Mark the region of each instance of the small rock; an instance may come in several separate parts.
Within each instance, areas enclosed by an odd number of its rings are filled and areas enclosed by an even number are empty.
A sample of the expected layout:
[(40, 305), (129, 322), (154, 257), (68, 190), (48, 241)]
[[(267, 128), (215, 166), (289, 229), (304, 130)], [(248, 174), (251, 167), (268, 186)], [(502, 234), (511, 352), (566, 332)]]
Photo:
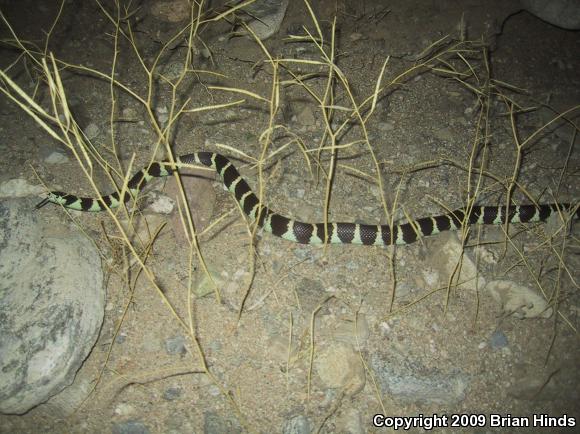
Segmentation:
[(544, 318), (551, 318), (553, 311), (545, 299), (530, 288), (507, 280), (495, 280), (488, 283), (485, 288), (489, 291), (494, 299), (502, 305), (502, 308), (505, 313), (511, 314), (520, 319), (541, 317)]
[(172, 401), (178, 398), (182, 395), (182, 389), (178, 387), (170, 387), (164, 391), (163, 397), (165, 400)]
[(362, 416), (360, 412), (353, 408), (347, 408), (337, 419), (337, 432), (344, 434), (363, 434), (367, 432), (365, 428), (365, 424)]
[(167, 196), (159, 194), (149, 203), (148, 207), (151, 211), (159, 214), (163, 214), (167, 215), (173, 212), (175, 208), (175, 203), (172, 199)]
[(40, 194), (45, 192), (44, 186), (34, 185), (30, 184), (27, 180), (19, 178), (14, 178), (0, 183), (0, 198), (14, 198), (23, 197)]
[(283, 434), (311, 434), (311, 425), (309, 419), (302, 415), (297, 415), (288, 420), (285, 424), (283, 428)]
[(500, 349), (508, 346), (508, 339), (506, 335), (501, 331), (494, 331), (490, 339), (490, 346), (495, 349)]
[[(463, 250), (460, 241), (452, 234), (442, 248), (440, 258), (447, 258), (444, 266), (446, 271), (446, 275), (441, 277), (440, 284), (447, 285), (449, 276), (454, 275), (453, 283), (462, 282), (457, 286), (460, 288), (470, 289), (481, 288), (485, 286), (485, 280), (478, 270), (475, 264), (468, 253)], [(458, 262), (460, 263), (459, 274), (457, 274), (457, 266)]]
[(131, 405), (127, 403), (120, 403), (115, 407), (114, 411), (115, 415), (123, 417), (125, 417), (135, 413), (136, 409)]
[(146, 425), (141, 422), (137, 421), (129, 421), (125, 422), (118, 423), (113, 425), (112, 430), (112, 434), (149, 434), (150, 432)]
[(324, 350), (318, 355), (315, 364), (318, 375), (326, 387), (344, 389), (350, 395), (355, 395), (363, 389), (366, 381), (364, 368), (359, 355), (350, 345), (338, 344)]
[(233, 419), (225, 418), (219, 414), (215, 412), (209, 412), (204, 413), (204, 434), (224, 434), (222, 433), (235, 434), (242, 433), (242, 429), (238, 422)]
[(165, 22), (175, 23), (189, 19), (190, 15), (191, 7), (188, 0), (169, 0), (167, 1), (156, 1), (151, 6), (151, 14), (155, 17)]
[(370, 334), (368, 322), (366, 316), (362, 314), (359, 314), (355, 323), (354, 319), (346, 319), (339, 321), (334, 332), (334, 337), (338, 340), (350, 344), (354, 346), (359, 345), (364, 346)]
[(165, 106), (161, 107), (156, 107), (155, 109), (155, 113), (156, 111), (158, 121), (163, 125), (165, 125), (168, 120), (169, 117), (168, 108)]
[(443, 127), (433, 131), (433, 136), (437, 139), (441, 141), (448, 142), (452, 142), (455, 136), (455, 134), (447, 127)]
[(165, 344), (166, 350), (168, 354), (175, 354), (182, 355), (186, 353), (186, 340), (184, 336), (179, 335), (166, 339)]
[(296, 112), (296, 119), (298, 123), (302, 126), (311, 126), (315, 124), (316, 119), (313, 111), (311, 107), (309, 106), (303, 106), (297, 114)]
[(468, 377), (460, 372), (443, 373), (433, 369), (428, 368), (417, 361), (410, 360), (405, 356), (395, 351), (390, 351), (383, 355), (376, 353), (371, 356), (371, 366), (381, 387), (383, 393), (403, 402), (419, 404), (431, 404), (446, 405), (455, 404), (463, 400), (468, 386)]
[(286, 12), (289, 0), (261, 0), (253, 3), (244, 8), (249, 14), (250, 16), (256, 18), (249, 21), (248, 25), (260, 40), (264, 40), (278, 32)]
[(194, 291), (197, 297), (201, 298), (216, 292), (216, 287), (221, 291), (227, 280), (227, 275), (225, 275), (212, 266), (208, 264), (208, 274), (200, 267), (195, 273), (195, 280)]
[(48, 164), (61, 164), (66, 162), (69, 160), (67, 156), (61, 152), (57, 151), (52, 151), (44, 160), (44, 162)]
[(100, 132), (100, 129), (98, 125), (94, 123), (89, 123), (85, 129), (84, 131), (87, 138), (91, 140), (97, 138)]
[(380, 122), (378, 126), (381, 131), (392, 131), (395, 129), (395, 125), (393, 121), (388, 121), (384, 122)]

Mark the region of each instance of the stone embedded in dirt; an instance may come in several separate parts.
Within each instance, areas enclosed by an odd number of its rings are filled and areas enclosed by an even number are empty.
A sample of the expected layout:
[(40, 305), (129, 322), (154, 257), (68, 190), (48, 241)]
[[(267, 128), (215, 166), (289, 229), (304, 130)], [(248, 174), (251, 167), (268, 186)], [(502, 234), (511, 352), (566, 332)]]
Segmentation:
[(485, 287), (490, 293), (495, 300), (501, 304), (504, 313), (509, 314), (513, 314), (514, 317), (522, 319), (539, 317), (548, 318), (552, 317), (553, 310), (548, 304), (546, 300), (536, 291), (526, 286), (507, 280), (496, 280), (488, 282)]
[(333, 344), (328, 348), (323, 350), (318, 353), (315, 363), (316, 372), (326, 387), (331, 388), (341, 389), (351, 396), (356, 394), (363, 389), (366, 381), (365, 372), (359, 355), (351, 346), (343, 344)]
[(343, 318), (338, 322), (334, 331), (334, 339), (353, 345), (356, 349), (356, 345), (365, 346), (370, 333), (368, 321), (366, 315), (360, 313), (357, 317), (355, 322), (354, 318)]
[(508, 346), (508, 339), (504, 332), (500, 331), (501, 330), (497, 330), (492, 333), (492, 334), (490, 338), (490, 344), (491, 348), (498, 349), (500, 349)]
[(0, 198), (10, 198), (30, 196), (30, 195), (44, 193), (45, 191), (44, 187), (30, 184), (26, 179), (20, 178), (13, 178), (0, 183)]
[(283, 434), (311, 434), (311, 424), (308, 418), (302, 415), (298, 415), (289, 419), (285, 424), (283, 430)]
[[(181, 182), (187, 199), (189, 208), (196, 232), (198, 234), (204, 230), (208, 225), (212, 216), (216, 199), (216, 193), (211, 181), (207, 179), (208, 175), (213, 176), (212, 173), (202, 169), (182, 168), (180, 171)], [(177, 241), (183, 245), (187, 245), (187, 237), (184, 230), (184, 223), (176, 205), (176, 211), (172, 214), (171, 225)], [(180, 201), (181, 194), (175, 178), (171, 177), (168, 181), (166, 186), (165, 193), (176, 201)], [(185, 218), (185, 210), (183, 216)]]
[(221, 414), (213, 411), (209, 411), (204, 413), (204, 423), (203, 432), (209, 434), (216, 433), (222, 433), (241, 434), (243, 431), (238, 421), (230, 417), (225, 417)]
[(443, 246), (441, 250), (441, 254), (431, 260), (434, 268), (436, 267), (436, 262), (440, 260), (444, 261), (443, 267), (445, 273), (441, 273), (440, 284), (447, 285), (450, 276), (453, 276), (452, 285), (458, 284), (459, 288), (469, 289), (482, 288), (485, 284), (485, 280), (479, 271), (475, 263), (471, 258), (468, 252), (464, 251), (460, 242), (455, 235), (450, 234), (447, 241)]
[(112, 434), (149, 434), (150, 432), (149, 428), (143, 423), (137, 420), (128, 421), (117, 423), (112, 426)]
[(183, 355), (187, 352), (186, 345), (186, 338), (181, 335), (177, 335), (166, 339), (165, 343), (165, 347), (168, 354), (179, 355)]
[(151, 4), (150, 11), (153, 16), (160, 20), (172, 23), (176, 23), (190, 18), (191, 11), (191, 7), (188, 0), (170, 0), (166, 1), (155, 1)]
[(244, 8), (253, 19), (248, 22), (248, 25), (260, 40), (265, 40), (278, 32), (285, 15), (289, 0), (260, 0), (253, 3)]
[(469, 383), (469, 377), (465, 374), (458, 370), (451, 372), (442, 372), (424, 366), (420, 361), (411, 359), (395, 351), (390, 351), (385, 354), (376, 353), (372, 355), (370, 364), (383, 393), (397, 400), (405, 403), (446, 405), (459, 403), (464, 399)]

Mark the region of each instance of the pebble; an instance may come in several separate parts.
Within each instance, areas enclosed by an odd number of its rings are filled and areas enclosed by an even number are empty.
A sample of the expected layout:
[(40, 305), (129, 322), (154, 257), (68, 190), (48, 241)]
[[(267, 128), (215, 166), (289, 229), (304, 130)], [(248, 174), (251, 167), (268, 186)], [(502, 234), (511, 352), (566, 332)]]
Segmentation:
[(61, 152), (55, 151), (54, 151), (49, 154), (44, 161), (48, 164), (62, 164), (68, 161), (69, 160), (67, 156)]
[(501, 331), (497, 330), (495, 331), (494, 331), (490, 338), (490, 344), (491, 348), (498, 349), (500, 349), (508, 346), (508, 340), (507, 336)]
[(163, 125), (168, 121), (169, 116), (167, 107), (163, 106), (165, 107), (158, 107), (155, 109), (157, 116), (159, 122)]
[(385, 121), (387, 122), (380, 122), (378, 126), (380, 131), (390, 131), (394, 130), (395, 126), (394, 122), (390, 121)]
[(550, 307), (545, 299), (533, 289), (508, 280), (495, 280), (488, 283), (485, 289), (490, 292), (493, 298), (502, 305), (503, 311), (510, 314), (519, 319), (541, 317), (546, 319), (551, 317), (553, 313), (552, 307)]
[(344, 434), (363, 434), (367, 432), (365, 428), (365, 423), (362, 416), (360, 412), (353, 408), (347, 408), (337, 419), (337, 428), (341, 427), (337, 431)]
[(206, 412), (204, 415), (204, 434), (218, 434), (227, 433), (234, 434), (241, 433), (242, 429), (239, 424), (236, 420), (232, 419), (225, 418), (219, 414), (215, 412)]
[(118, 423), (113, 425), (112, 430), (112, 434), (149, 434), (150, 432), (149, 428), (140, 421), (132, 420), (134, 421), (129, 421)]
[(186, 340), (184, 336), (179, 335), (166, 339), (165, 344), (166, 350), (168, 354), (177, 354), (182, 355), (186, 353)]
[(174, 200), (167, 196), (159, 194), (155, 198), (149, 205), (148, 208), (155, 213), (167, 215), (172, 213), (175, 208), (175, 204)]
[(97, 124), (93, 123), (89, 123), (85, 129), (84, 131), (87, 138), (91, 140), (95, 138), (99, 135), (100, 131), (100, 129)]
[(163, 398), (166, 400), (171, 401), (175, 400), (181, 396), (182, 394), (182, 389), (178, 387), (170, 387), (164, 391)]
[(311, 430), (311, 425), (309, 419), (302, 415), (297, 415), (286, 421), (286, 422), (283, 428), (283, 434), (310, 434)]
[(115, 407), (114, 411), (115, 415), (120, 416), (127, 416), (132, 414), (135, 413), (135, 409), (132, 405), (125, 403), (120, 403)]

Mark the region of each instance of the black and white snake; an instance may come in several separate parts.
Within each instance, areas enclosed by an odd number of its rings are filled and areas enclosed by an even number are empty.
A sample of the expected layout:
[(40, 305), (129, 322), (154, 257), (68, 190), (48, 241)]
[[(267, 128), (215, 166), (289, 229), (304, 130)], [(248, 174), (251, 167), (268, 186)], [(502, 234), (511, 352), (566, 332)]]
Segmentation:
[[(225, 156), (212, 152), (197, 152), (178, 157), (175, 163), (190, 164), (199, 164), (214, 169), (220, 176), (225, 186), (233, 195), (246, 215), (266, 231), (290, 241), (306, 244), (319, 244), (323, 243), (377, 245), (406, 244), (412, 243), (421, 237), (433, 235), (448, 230), (459, 230), (463, 225), (480, 224), (498, 225), (506, 222), (521, 223), (544, 221), (554, 214), (564, 211), (574, 211), (575, 218), (580, 218), (580, 208), (566, 203), (559, 203), (534, 205), (486, 206), (475, 206), (468, 209), (458, 209), (447, 214), (426, 217), (394, 226), (328, 222), (325, 238), (325, 223), (305, 223), (277, 214), (262, 204), (232, 163)], [(37, 205), (37, 209), (50, 202), (75, 210), (96, 212), (104, 210), (106, 206), (114, 208), (120, 205), (120, 196), (118, 191), (100, 199), (88, 198), (60, 192), (50, 192), (46, 198)], [(154, 177), (162, 177), (170, 175), (174, 170), (169, 162), (153, 162), (150, 166), (137, 172), (129, 181), (122, 200), (126, 202), (133, 197)]]

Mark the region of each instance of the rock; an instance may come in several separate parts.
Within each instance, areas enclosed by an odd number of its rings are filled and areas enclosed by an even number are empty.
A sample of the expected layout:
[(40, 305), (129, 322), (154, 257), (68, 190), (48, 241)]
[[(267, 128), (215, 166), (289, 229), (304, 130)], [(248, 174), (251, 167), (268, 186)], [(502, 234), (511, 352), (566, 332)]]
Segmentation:
[(191, 11), (191, 7), (188, 0), (170, 0), (166, 1), (156, 1), (151, 4), (150, 10), (152, 15), (158, 19), (166, 22), (175, 23), (189, 19)]
[(178, 335), (173, 337), (166, 339), (165, 344), (166, 350), (168, 354), (180, 355), (184, 355), (187, 351), (186, 346), (186, 339), (183, 335)]
[(44, 162), (51, 165), (57, 164), (61, 164), (65, 163), (69, 161), (69, 158), (63, 153), (59, 151), (52, 151), (44, 160)]
[(566, 116), (567, 120), (560, 118), (554, 121), (558, 114), (564, 112), (573, 107), (577, 104), (577, 93), (565, 94), (561, 93), (550, 94), (549, 102), (549, 106), (542, 105), (538, 109), (539, 118), (540, 122), (536, 125), (539, 128), (549, 124), (543, 131), (546, 133), (554, 134), (562, 141), (551, 141), (558, 147), (563, 147), (567, 146), (573, 130), (568, 121), (577, 122), (580, 117), (580, 112), (577, 110), (571, 112)]
[(178, 398), (182, 395), (182, 389), (178, 387), (170, 387), (164, 391), (163, 396), (164, 399), (170, 401), (176, 400)]
[(228, 280), (228, 277), (226, 273), (211, 265), (208, 265), (208, 270), (209, 276), (200, 266), (195, 272), (195, 276), (194, 292), (198, 298), (200, 298), (216, 292), (216, 285), (219, 292), (223, 291), (224, 286)]
[(151, 432), (146, 425), (139, 421), (127, 421), (125, 422), (117, 423), (113, 425), (112, 430), (112, 434), (148, 434)]
[(339, 341), (350, 344), (356, 348), (357, 345), (364, 346), (370, 334), (368, 322), (366, 316), (363, 314), (358, 314), (356, 324), (354, 318), (344, 319), (339, 321), (334, 332), (334, 338)]
[(455, 404), (463, 400), (468, 386), (468, 377), (460, 371), (444, 373), (428, 368), (417, 361), (411, 361), (403, 355), (395, 351), (391, 351), (383, 355), (376, 353), (371, 356), (371, 366), (384, 394), (406, 403), (448, 405)]
[(488, 283), (485, 287), (496, 301), (500, 303), (504, 312), (508, 314), (511, 314), (520, 319), (541, 317), (544, 318), (550, 318), (554, 310), (548, 304), (546, 300), (534, 290), (530, 288), (508, 280), (495, 280)]
[(296, 107), (297, 110), (296, 115), (296, 120), (300, 126), (311, 126), (315, 125), (316, 119), (315, 114), (311, 107), (307, 105), (303, 105), (300, 107)]
[(573, 364), (569, 366), (547, 367), (542, 367), (528, 363), (518, 363), (514, 367), (511, 384), (506, 390), (508, 395), (514, 398), (522, 400), (536, 401), (540, 400), (547, 401), (553, 401), (567, 396), (573, 399), (577, 397), (577, 387), (569, 380), (577, 377), (577, 364)]
[(76, 373), (91, 350), (98, 336), (104, 313), (104, 290), (100, 257), (93, 244), (81, 232), (66, 226), (57, 225), (45, 226), (39, 220), (40, 213), (33, 213), (35, 199), (22, 200), (11, 200), (0, 202), (0, 326), (0, 412), (22, 414), (58, 393), (73, 382)]
[(501, 331), (494, 331), (490, 338), (490, 344), (491, 348), (498, 349), (500, 349), (508, 346), (508, 339), (506, 335)]
[(456, 287), (460, 288), (471, 289), (476, 289), (476, 282), (478, 288), (482, 288), (485, 284), (485, 280), (478, 270), (474, 262), (470, 257), (467, 252), (463, 251), (460, 241), (456, 237), (450, 236), (447, 242), (443, 245), (440, 257), (446, 260), (444, 266), (446, 274), (440, 282), (443, 286), (448, 284), (448, 279), (452, 274), (454, 277), (452, 283), (457, 283), (462, 282)]
[[(144, 246), (152, 239), (156, 232), (163, 224), (167, 220), (164, 217), (156, 214), (147, 214), (143, 213), (141, 214), (135, 213), (130, 221), (125, 219), (120, 220), (121, 225), (132, 243)], [(134, 262), (133, 257), (130, 262)]]
[(337, 419), (337, 431), (343, 434), (363, 434), (367, 432), (365, 428), (365, 422), (360, 412), (353, 408), (347, 408)]
[(146, 207), (154, 213), (167, 215), (171, 214), (176, 207), (175, 203), (172, 199), (167, 196), (161, 194), (157, 194)]
[(265, 40), (278, 32), (286, 12), (289, 0), (258, 0), (244, 8), (252, 18), (247, 24), (260, 40)]
[[(196, 233), (200, 233), (208, 226), (213, 213), (214, 207), (216, 200), (216, 193), (211, 181), (206, 178), (209, 176), (214, 177), (213, 173), (203, 169), (181, 168), (180, 171), (182, 184), (186, 195), (190, 212), (193, 220)], [(171, 224), (177, 241), (186, 245), (187, 239), (184, 230), (184, 226), (177, 205), (176, 209), (171, 218)], [(180, 194), (176, 179), (172, 176), (168, 181), (166, 186), (165, 193), (177, 203), (180, 199)]]
[(89, 123), (85, 129), (85, 135), (86, 135), (88, 139), (92, 140), (98, 137), (100, 133), (100, 129), (98, 125), (94, 123)]
[(242, 433), (242, 429), (238, 422), (233, 419), (225, 418), (219, 414), (215, 412), (209, 412), (204, 413), (204, 434), (235, 434)]
[(297, 415), (288, 420), (285, 424), (283, 428), (283, 434), (311, 434), (311, 425), (309, 419), (302, 415)]
[(363, 389), (366, 381), (365, 372), (359, 355), (351, 346), (343, 344), (332, 344), (334, 345), (320, 352), (315, 362), (316, 371), (325, 386), (330, 388), (344, 389), (348, 395), (355, 395)]
[(445, 142), (453, 142), (453, 141), (456, 136), (451, 129), (447, 126), (443, 126), (443, 127), (438, 128), (433, 131), (433, 136), (440, 141)]
[(523, 8), (541, 19), (549, 23), (562, 28), (572, 30), (576, 30), (580, 29), (580, 2), (577, 0), (521, 0)]
[(305, 312), (309, 313), (318, 307), (319, 303), (321, 303), (327, 295), (322, 284), (319, 280), (303, 277), (296, 285), (295, 290), (301, 307)]
[(384, 122), (379, 122), (379, 126), (378, 124), (379, 130), (386, 132), (395, 130), (395, 125), (394, 121), (382, 121)]
[(0, 183), (0, 198), (9, 198), (24, 197), (32, 195), (44, 193), (45, 191), (44, 187), (35, 185), (29, 184), (27, 180), (19, 178), (14, 178)]

